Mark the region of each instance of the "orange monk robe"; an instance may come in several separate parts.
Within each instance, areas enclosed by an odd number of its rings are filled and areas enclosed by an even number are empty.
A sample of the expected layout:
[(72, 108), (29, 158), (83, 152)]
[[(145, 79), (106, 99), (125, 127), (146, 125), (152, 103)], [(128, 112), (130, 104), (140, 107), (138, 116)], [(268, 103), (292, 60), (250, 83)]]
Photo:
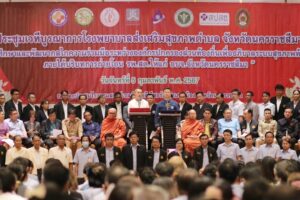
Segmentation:
[(204, 127), (202, 123), (197, 120), (188, 119), (183, 122), (181, 129), (182, 138), (185, 146), (186, 151), (187, 151), (192, 154), (193, 154), (195, 148), (199, 147), (200, 145), (200, 141), (199, 137), (204, 131)]
[(116, 119), (106, 118), (105, 118), (102, 123), (101, 134), (101, 140), (103, 145), (105, 146), (105, 134), (110, 133), (112, 133), (114, 136), (114, 146), (116, 146), (122, 149), (126, 144), (127, 143), (124, 137), (126, 133), (126, 126), (123, 120), (115, 118)]

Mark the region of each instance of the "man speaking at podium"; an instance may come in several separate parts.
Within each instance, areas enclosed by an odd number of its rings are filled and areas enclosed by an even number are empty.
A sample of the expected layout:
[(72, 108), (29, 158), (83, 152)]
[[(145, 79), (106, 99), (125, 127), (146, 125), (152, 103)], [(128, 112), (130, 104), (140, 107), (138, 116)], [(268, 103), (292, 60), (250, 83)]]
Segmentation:
[(141, 88), (136, 88), (134, 91), (134, 97), (133, 99), (129, 101), (128, 106), (128, 112), (130, 115), (130, 109), (133, 108), (149, 108), (149, 102), (142, 98), (143, 93)]

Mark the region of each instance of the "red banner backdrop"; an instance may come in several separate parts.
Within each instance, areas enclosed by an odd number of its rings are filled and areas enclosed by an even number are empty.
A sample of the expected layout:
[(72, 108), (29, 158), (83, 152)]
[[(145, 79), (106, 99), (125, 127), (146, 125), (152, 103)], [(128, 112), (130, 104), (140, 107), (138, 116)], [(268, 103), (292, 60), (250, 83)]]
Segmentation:
[(238, 88), (243, 92), (251, 89), (256, 95), (256, 100), (260, 101), (261, 92), (265, 90), (273, 92), (275, 83), (283, 83), (287, 88), (286, 94), (290, 95), (292, 90), (300, 86), (300, 27), (297, 21), (300, 17), (300, 5), (278, 4), (244, 4), (222, 3), (1, 3), (0, 8), (0, 66), (10, 85), (19, 89), (24, 96), (29, 92), (34, 91), (39, 99), (48, 99), (52, 102), (57, 101), (59, 90), (68, 89), (75, 100), (79, 93), (87, 93), (91, 102), (95, 100), (99, 93), (111, 98), (114, 91), (122, 91), (126, 99), (134, 87), (141, 86), (146, 93), (153, 92), (160, 99), (160, 91), (167, 86), (173, 88), (175, 98), (178, 92), (185, 91), (192, 100), (196, 91), (204, 91), (209, 99), (213, 98), (216, 92), (225, 92), (227, 99), (232, 88)]

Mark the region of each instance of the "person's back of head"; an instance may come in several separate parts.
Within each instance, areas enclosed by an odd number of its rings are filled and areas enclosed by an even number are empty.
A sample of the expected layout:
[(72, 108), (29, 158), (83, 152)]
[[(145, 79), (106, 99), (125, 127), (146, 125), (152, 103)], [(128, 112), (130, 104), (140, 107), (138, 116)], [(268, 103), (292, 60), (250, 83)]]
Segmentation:
[(165, 161), (166, 162), (161, 162), (157, 164), (155, 168), (155, 172), (156, 172), (158, 176), (163, 177), (163, 176), (170, 177), (171, 177), (174, 171), (174, 168), (169, 162)]
[(218, 168), (216, 164), (214, 163), (209, 163), (204, 169), (202, 172), (202, 175), (209, 177), (213, 179), (216, 179), (217, 175)]
[(267, 156), (262, 159), (261, 164), (262, 173), (264, 177), (265, 178), (269, 181), (273, 182), (275, 181), (274, 172), (274, 167), (276, 163), (276, 160), (274, 158)]
[(191, 199), (196, 199), (204, 195), (204, 193), (209, 186), (213, 185), (214, 181), (213, 179), (209, 177), (204, 176), (202, 177), (198, 177), (194, 179), (190, 185), (188, 192), (188, 198)]
[(221, 178), (227, 181), (231, 184), (233, 184), (238, 176), (239, 172), (239, 167), (237, 163), (231, 159), (227, 158), (220, 164), (218, 170), (220, 178)]
[(146, 186), (137, 190), (136, 194), (134, 199), (137, 200), (151, 200), (155, 199), (164, 200), (168, 200), (170, 199), (168, 193), (160, 187), (153, 185), (150, 185)]
[(154, 185), (158, 186), (162, 188), (166, 191), (168, 192), (170, 199), (173, 199), (178, 196), (178, 192), (176, 182), (170, 177), (160, 177), (156, 178), (153, 182), (153, 186)]
[(111, 183), (115, 184), (119, 181), (118, 180), (124, 176), (126, 176), (130, 174), (130, 171), (126, 168), (122, 166), (118, 165), (114, 165), (108, 169), (106, 175), (106, 182), (109, 184), (113, 184)]
[(155, 172), (152, 168), (148, 167), (144, 167), (146, 168), (141, 169), (139, 173), (139, 176), (141, 180), (144, 184), (152, 184), (152, 183), (156, 176)]
[(9, 192), (13, 192), (15, 190), (16, 184), (16, 177), (14, 173), (9, 169), (7, 168), (1, 167), (0, 170), (0, 181), (1, 185), (0, 191), (2, 191), (4, 193)]
[(198, 177), (198, 172), (194, 169), (189, 168), (184, 170), (179, 171), (178, 176), (177, 174), (176, 179), (178, 190), (181, 195), (186, 194), (187, 196), (189, 188), (194, 179)]
[(89, 168), (87, 174), (89, 186), (92, 187), (99, 188), (103, 186), (105, 179), (106, 170), (106, 166), (102, 163), (98, 163)]
[(26, 168), (24, 168), (24, 166), (20, 164), (16, 163), (11, 163), (6, 167), (12, 172), (13, 172), (17, 179), (17, 181), (23, 182), (25, 180), (26, 176)]
[(68, 182), (69, 178), (69, 170), (62, 165), (58, 164), (55, 162), (51, 163), (51, 162), (47, 164), (46, 165), (43, 172), (44, 178), (44, 182), (47, 184), (53, 184), (57, 186), (62, 191), (64, 191)]
[(108, 200), (121, 200), (119, 199), (126, 200), (132, 200), (134, 196), (134, 190), (141, 188), (143, 185), (139, 179), (135, 176), (131, 175), (126, 175), (128, 176), (123, 176), (123, 177), (119, 179), (117, 183), (109, 196)]
[(260, 166), (255, 164), (254, 165), (252, 164), (246, 164), (246, 166), (241, 169), (239, 175), (240, 178), (245, 180), (246, 181), (253, 180), (251, 179), (256, 179), (257, 177), (261, 177), (262, 175), (262, 171)]
[(254, 176), (256, 177), (252, 179), (245, 183), (244, 187), (243, 198), (241, 199), (246, 200), (254, 200), (265, 199), (265, 196), (270, 188), (270, 184), (263, 178), (256, 178), (259, 176)]
[(187, 168), (186, 164), (183, 159), (179, 156), (174, 156), (169, 160), (168, 161), (174, 168), (173, 176), (175, 176), (182, 170)]
[(290, 160), (282, 160), (275, 164), (274, 172), (275, 170), (275, 175), (276, 179), (277, 179), (282, 183), (286, 183), (288, 178), (289, 174), (299, 171), (298, 164), (297, 162)]
[(284, 185), (281, 185), (273, 187), (269, 190), (268, 191), (265, 197), (265, 200), (299, 200), (299, 195), (300, 197), (299, 191), (298, 191), (291, 187), (287, 185), (283, 184)]

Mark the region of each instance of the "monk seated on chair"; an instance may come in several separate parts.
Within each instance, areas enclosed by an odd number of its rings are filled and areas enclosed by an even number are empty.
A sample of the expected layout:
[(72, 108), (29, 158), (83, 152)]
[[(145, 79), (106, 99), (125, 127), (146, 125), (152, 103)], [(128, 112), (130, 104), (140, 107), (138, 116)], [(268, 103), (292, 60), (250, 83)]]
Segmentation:
[(108, 116), (104, 119), (102, 123), (101, 136), (102, 146), (105, 146), (105, 135), (109, 133), (112, 133), (114, 136), (114, 146), (116, 146), (122, 149), (126, 144), (126, 139), (125, 141), (124, 137), (126, 133), (126, 126), (123, 120), (116, 117), (117, 115), (117, 110), (114, 108), (110, 108), (108, 111)]
[(195, 148), (199, 147), (200, 143), (200, 141), (199, 137), (204, 131), (204, 129), (203, 124), (196, 119), (197, 115), (195, 110), (193, 109), (188, 112), (188, 117), (183, 123), (181, 129), (182, 139), (184, 143), (186, 150), (187, 151), (192, 154)]

